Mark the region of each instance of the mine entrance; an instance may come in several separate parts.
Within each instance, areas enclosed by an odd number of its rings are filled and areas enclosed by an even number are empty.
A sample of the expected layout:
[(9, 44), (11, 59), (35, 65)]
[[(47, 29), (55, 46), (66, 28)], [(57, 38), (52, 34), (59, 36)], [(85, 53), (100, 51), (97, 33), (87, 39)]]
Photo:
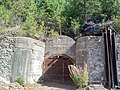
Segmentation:
[(45, 81), (55, 82), (68, 84), (72, 84), (73, 83), (71, 78), (70, 77), (69, 73), (70, 74), (68, 67), (68, 65), (73, 65), (73, 61), (68, 57), (64, 56), (55, 56), (51, 58), (49, 58), (46, 60), (45, 60), (43, 68), (43, 76)]

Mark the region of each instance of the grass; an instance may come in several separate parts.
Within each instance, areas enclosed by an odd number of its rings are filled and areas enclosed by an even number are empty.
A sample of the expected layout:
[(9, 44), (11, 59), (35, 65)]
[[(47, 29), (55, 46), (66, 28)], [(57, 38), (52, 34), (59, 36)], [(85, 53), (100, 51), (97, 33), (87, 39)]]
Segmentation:
[(79, 89), (83, 89), (82, 88), (87, 86), (88, 84), (88, 73), (83, 71), (82, 69), (76, 66), (72, 65), (68, 65), (69, 70), (70, 72), (70, 76), (77, 87), (79, 87)]

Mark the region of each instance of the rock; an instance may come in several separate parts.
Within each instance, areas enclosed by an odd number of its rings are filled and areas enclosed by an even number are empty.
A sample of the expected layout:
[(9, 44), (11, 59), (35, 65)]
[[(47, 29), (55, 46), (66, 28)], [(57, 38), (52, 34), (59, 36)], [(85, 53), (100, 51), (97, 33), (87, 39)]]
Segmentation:
[[(25, 89), (26, 90), (39, 90), (37, 89), (41, 87), (41, 84), (37, 84), (37, 83), (32, 84), (28, 83), (30, 84), (26, 84), (23, 86)], [(41, 90), (41, 89), (40, 88), (40, 90)]]
[(95, 84), (94, 85), (90, 85), (88, 86), (88, 90), (107, 90), (106, 87), (105, 89), (103, 85), (99, 85)]
[(18, 83), (17, 82), (9, 84), (9, 89), (12, 90), (25, 90), (23, 89), (25, 88)]
[(9, 90), (7, 87), (3, 86), (0, 85), (0, 90)]
[(5, 84), (5, 82), (0, 81), (0, 90), (8, 90), (10, 88), (6, 85), (8, 84)]
[(88, 90), (94, 90), (94, 88), (90, 86), (88, 86)]

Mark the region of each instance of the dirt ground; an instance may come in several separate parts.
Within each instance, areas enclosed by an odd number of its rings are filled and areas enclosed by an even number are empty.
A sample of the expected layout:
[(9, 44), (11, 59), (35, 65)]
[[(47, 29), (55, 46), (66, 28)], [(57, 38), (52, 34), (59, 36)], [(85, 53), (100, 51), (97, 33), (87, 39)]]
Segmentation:
[(7, 85), (3, 84), (5, 85), (0, 85), (0, 90), (76, 90), (76, 87), (73, 85), (69, 85), (57, 83), (51, 82), (45, 82), (47, 83), (36, 84), (38, 83), (32, 84), (27, 84), (22, 86), (17, 83), (12, 83), (8, 85)]

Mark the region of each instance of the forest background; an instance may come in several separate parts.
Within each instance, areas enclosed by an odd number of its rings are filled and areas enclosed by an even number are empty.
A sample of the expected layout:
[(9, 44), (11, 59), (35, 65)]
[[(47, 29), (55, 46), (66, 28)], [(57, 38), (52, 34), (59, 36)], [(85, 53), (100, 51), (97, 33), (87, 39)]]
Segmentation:
[[(19, 26), (20, 28), (18, 29), (21, 29), (17, 32), (17, 28), (15, 29), (17, 33), (16, 34), (17, 35), (30, 37), (34, 37), (36, 36), (40, 38), (40, 39), (44, 39), (55, 36), (60, 35), (67, 35), (71, 37), (76, 40), (78, 38), (81, 36), (81, 32), (83, 31), (83, 27), (85, 20), (85, 15), (87, 20), (91, 20), (95, 22), (96, 23), (101, 23), (109, 21), (111, 21), (115, 22), (115, 27), (114, 27), (119, 33), (120, 29), (120, 0), (0, 0), (0, 32), (4, 32), (5, 29), (9, 27), (8, 32), (10, 28), (17, 27)], [(86, 15), (84, 14), (86, 11)]]

